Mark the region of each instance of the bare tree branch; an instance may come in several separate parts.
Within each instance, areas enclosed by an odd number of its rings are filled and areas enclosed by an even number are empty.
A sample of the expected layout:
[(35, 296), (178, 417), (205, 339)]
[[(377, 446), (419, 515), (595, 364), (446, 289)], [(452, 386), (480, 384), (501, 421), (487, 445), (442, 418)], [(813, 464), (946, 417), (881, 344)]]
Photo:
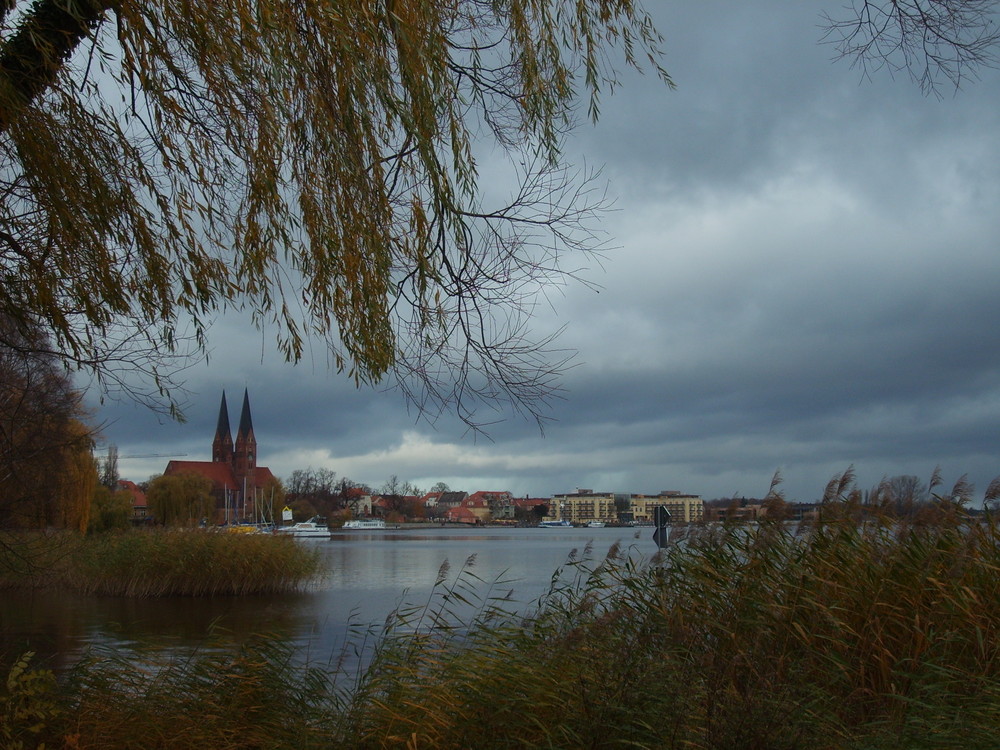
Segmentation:
[(834, 44), (839, 56), (851, 60), (866, 78), (878, 70), (886, 69), (891, 73), (906, 71), (924, 92), (939, 95), (941, 83), (947, 81), (957, 88), (968, 78), (975, 78), (979, 67), (995, 67), (998, 61), (997, 45), (1000, 40), (996, 0), (852, 0), (851, 5), (845, 6), (843, 18), (836, 18), (824, 13), (825, 41)]

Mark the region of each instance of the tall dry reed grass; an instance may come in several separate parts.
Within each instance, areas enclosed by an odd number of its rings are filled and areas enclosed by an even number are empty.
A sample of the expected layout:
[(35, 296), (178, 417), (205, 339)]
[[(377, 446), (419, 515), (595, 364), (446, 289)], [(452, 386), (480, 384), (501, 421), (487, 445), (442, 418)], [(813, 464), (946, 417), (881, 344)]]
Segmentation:
[(296, 590), (314, 578), (321, 568), (317, 551), (295, 543), (294, 539), (271, 535), (229, 534), (215, 531), (151, 529), (84, 537), (69, 533), (7, 535), (0, 547), (0, 588), (58, 588), (87, 594), (134, 597), (227, 595), (257, 594)]
[(213, 748), (612, 748), (995, 748), (1000, 720), (1000, 531), (993, 525), (857, 524), (846, 520), (807, 529), (778, 524), (703, 529), (676, 539), (651, 561), (617, 546), (599, 561), (586, 554), (570, 561), (532, 613), (517, 613), (500, 585), (489, 587), (469, 564), (455, 574), (443, 569), (435, 595), (421, 606), (403, 608), (381, 637), (373, 662), (354, 684), (324, 669), (302, 667), (282, 645), (262, 640), (227, 658), (207, 653), (154, 671), (100, 660), (81, 665), (59, 692), (63, 712), (37, 736), (58, 745), (68, 736), (74, 747)]

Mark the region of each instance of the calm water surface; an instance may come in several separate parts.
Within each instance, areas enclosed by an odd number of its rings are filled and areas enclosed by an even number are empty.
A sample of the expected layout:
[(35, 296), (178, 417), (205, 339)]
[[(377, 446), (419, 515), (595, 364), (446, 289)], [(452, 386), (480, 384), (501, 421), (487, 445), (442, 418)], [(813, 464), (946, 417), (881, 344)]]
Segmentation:
[(181, 653), (213, 643), (234, 644), (261, 633), (288, 640), (306, 660), (321, 663), (337, 659), (347, 640), (356, 640), (349, 626), (379, 625), (400, 605), (425, 603), (431, 595), (443, 562), (448, 561), (451, 581), (472, 557), (471, 571), (485, 583), (476, 588), (482, 594), (510, 595), (519, 610), (528, 610), (548, 588), (554, 572), (574, 553), (581, 556), (589, 544), (594, 559), (601, 559), (617, 541), (641, 556), (655, 552), (650, 529), (424, 528), (370, 532), (358, 531), (336, 532), (331, 539), (302, 541), (320, 549), (328, 564), (325, 577), (306, 592), (273, 596), (151, 599), (97, 598), (50, 592), (31, 595), (5, 595), (0, 607), (0, 662), (32, 649), (57, 671), (72, 664), (92, 646), (112, 649), (120, 654)]

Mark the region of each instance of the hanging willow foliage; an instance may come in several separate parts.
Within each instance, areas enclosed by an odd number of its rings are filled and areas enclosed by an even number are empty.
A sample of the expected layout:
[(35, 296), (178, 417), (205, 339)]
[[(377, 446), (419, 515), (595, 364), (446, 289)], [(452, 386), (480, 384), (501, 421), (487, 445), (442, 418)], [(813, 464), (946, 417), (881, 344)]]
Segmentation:
[[(256, 325), (277, 332), (277, 347), (288, 361), (299, 361), (310, 336), (328, 342), (335, 367), (364, 385), (391, 375), (423, 408), (457, 404), (460, 415), (473, 424), (477, 399), (505, 398), (536, 416), (557, 382), (548, 341), (531, 341), (525, 327), (537, 291), (569, 272), (559, 261), (569, 250), (593, 250), (601, 241), (590, 220), (602, 199), (587, 174), (575, 174), (559, 161), (559, 147), (581, 93), (596, 118), (601, 94), (615, 85), (614, 52), (626, 66), (650, 68), (670, 85), (660, 62), (659, 37), (639, 3), (629, 0), (237, 0), (152, 2), (148, 0), (17, 0), (0, 4), (0, 256), (4, 277), (0, 313), (16, 321), (43, 321), (65, 360), (96, 372), (109, 385), (124, 385), (138, 366), (161, 393), (169, 393), (170, 357), (183, 348), (185, 324), (202, 352), (208, 324), (224, 310), (243, 310)], [(486, 206), (476, 158), (501, 152), (518, 178), (512, 194)]]

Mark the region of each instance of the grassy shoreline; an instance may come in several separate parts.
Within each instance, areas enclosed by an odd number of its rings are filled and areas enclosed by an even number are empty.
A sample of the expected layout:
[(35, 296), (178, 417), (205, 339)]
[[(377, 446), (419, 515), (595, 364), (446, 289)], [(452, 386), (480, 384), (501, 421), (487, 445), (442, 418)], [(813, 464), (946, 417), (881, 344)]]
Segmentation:
[(993, 748), (1000, 717), (1000, 532), (995, 525), (858, 525), (844, 520), (796, 534), (781, 524), (696, 530), (646, 564), (616, 547), (602, 560), (576, 560), (532, 615), (512, 614), (469, 569), (442, 578), (431, 602), (402, 611), (381, 635), (373, 662), (355, 681), (341, 679), (327, 667), (302, 667), (284, 645), (263, 637), (235, 652), (198, 654), (153, 672), (103, 657), (82, 663), (62, 682), (25, 664), (0, 700), (0, 722), (14, 738), (55, 747), (234, 748), (555, 748)]
[(316, 551), (296, 543), (293, 539), (272, 535), (248, 535), (199, 530), (146, 529), (84, 537), (71, 532), (40, 532), (8, 533), (0, 537), (0, 589), (62, 589), (90, 595), (138, 597), (237, 595), (257, 594), (299, 590), (319, 574), (320, 562)]

